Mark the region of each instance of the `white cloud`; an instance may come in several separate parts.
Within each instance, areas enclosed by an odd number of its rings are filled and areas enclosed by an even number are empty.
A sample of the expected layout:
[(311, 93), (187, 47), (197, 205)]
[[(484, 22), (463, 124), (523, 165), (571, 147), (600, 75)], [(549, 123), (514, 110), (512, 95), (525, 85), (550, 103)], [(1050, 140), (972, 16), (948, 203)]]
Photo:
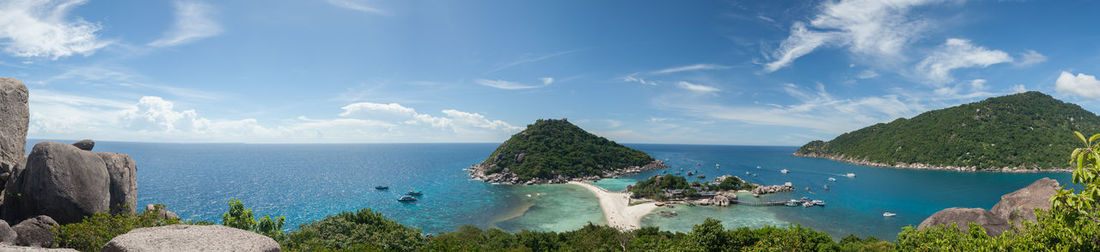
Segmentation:
[(869, 79), (874, 78), (879, 76), (880, 75), (876, 72), (868, 69), (861, 72), (857, 75), (857, 78), (862, 79)]
[(212, 17), (215, 11), (214, 7), (206, 3), (195, 1), (190, 1), (178, 0), (174, 2), (175, 10), (175, 21), (172, 28), (164, 33), (161, 38), (147, 44), (156, 47), (166, 47), (179, 45), (196, 41), (201, 39), (218, 35), (222, 32), (221, 26)]
[(951, 38), (916, 65), (916, 70), (929, 80), (938, 84), (952, 82), (953, 78), (949, 75), (951, 71), (960, 68), (987, 67), (994, 64), (1010, 62), (1013, 60), (1007, 53), (997, 50), (990, 50), (980, 46), (975, 46), (968, 40)]
[(1100, 99), (1100, 81), (1098, 81), (1094, 75), (1088, 75), (1083, 73), (1079, 73), (1075, 76), (1071, 73), (1063, 71), (1057, 79), (1055, 85), (1056, 92), (1067, 93), (1090, 99)]
[(84, 138), (131, 141), (202, 142), (419, 142), (498, 141), (521, 129), (501, 120), (492, 120), (481, 114), (448, 109), (439, 116), (418, 112), (414, 109), (395, 103), (354, 103), (342, 107), (343, 112), (330, 119), (313, 119), (301, 116), (291, 120), (279, 120), (265, 123), (253, 118), (235, 119), (209, 119), (193, 109), (181, 109), (173, 102), (160, 97), (150, 96), (143, 97), (136, 103), (66, 94), (37, 89), (32, 91), (31, 102), (32, 110), (29, 134), (34, 138), (73, 139)]
[(654, 86), (658, 83), (655, 81), (648, 80), (642, 77), (639, 77), (637, 73), (634, 74), (628, 75), (622, 78), (621, 80), (627, 82), (634, 82), (646, 85)]
[(488, 73), (492, 73), (497, 72), (520, 65), (538, 62), (546, 60), (560, 56), (571, 54), (580, 51), (578, 48), (574, 50), (563, 51), (542, 55), (522, 58), (518, 60), (502, 64), (488, 71)]
[(1033, 50), (1026, 50), (1026, 52), (1020, 54), (1019, 58), (1022, 59), (1014, 63), (1016, 66), (1023, 67), (1029, 66), (1041, 63), (1046, 61), (1047, 57)]
[(327, 0), (328, 3), (334, 6), (346, 9), (363, 12), (369, 14), (385, 15), (388, 13), (386, 11), (371, 6), (366, 3), (366, 1), (356, 0)]
[(553, 83), (553, 78), (546, 77), (540, 79), (542, 84), (538, 85), (533, 85), (523, 84), (515, 82), (502, 80), (496, 80), (478, 79), (474, 81), (481, 85), (487, 86), (500, 89), (511, 90), (529, 89), (545, 87)]
[(765, 64), (765, 71), (772, 72), (789, 65), (796, 59), (809, 53), (822, 46), (829, 45), (846, 47), (852, 54), (875, 59), (896, 60), (903, 57), (901, 53), (904, 48), (921, 35), (928, 25), (928, 21), (920, 19), (911, 19), (907, 14), (912, 7), (941, 2), (944, 0), (903, 0), (883, 1), (861, 0), (842, 0), (840, 1), (826, 1), (820, 7), (820, 11), (809, 24), (797, 22), (792, 25), (789, 37), (782, 42), (779, 48), (770, 55), (771, 62)]
[(112, 43), (108, 41), (101, 41), (96, 33), (101, 29), (100, 25), (88, 22), (80, 18), (69, 18), (69, 11), (87, 1), (81, 0), (54, 1), (42, 0), (10, 0), (0, 2), (0, 43), (3, 47), (4, 52), (19, 57), (44, 57), (54, 59), (79, 54), (87, 56)]
[(1011, 93), (1015, 94), (1016, 93), (1023, 93), (1028, 91), (1028, 90), (1025, 85), (1021, 84), (1019, 84), (1011, 87)]
[(704, 85), (696, 84), (684, 81), (680, 81), (676, 83), (678, 87), (695, 92), (708, 93), (720, 91), (720, 89), (713, 87)]
[(988, 81), (984, 79), (975, 79), (965, 83), (960, 83), (952, 87), (942, 87), (938, 88), (933, 91), (935, 95), (934, 100), (948, 100), (967, 99), (992, 96), (994, 94), (987, 92), (988, 88), (985, 84)]
[(664, 69), (652, 72), (652, 74), (667, 74), (681, 72), (690, 71), (713, 70), (727, 69), (731, 67), (721, 65), (709, 64), (695, 64), (693, 65), (689, 65), (685, 66), (675, 67)]

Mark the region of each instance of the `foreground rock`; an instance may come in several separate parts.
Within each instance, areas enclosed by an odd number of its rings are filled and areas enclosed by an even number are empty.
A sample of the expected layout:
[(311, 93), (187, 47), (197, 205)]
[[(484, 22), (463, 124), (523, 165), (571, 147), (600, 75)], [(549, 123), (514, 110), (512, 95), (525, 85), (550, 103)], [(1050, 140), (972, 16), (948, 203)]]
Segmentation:
[(137, 188), (136, 173), (137, 169), (135, 163), (128, 154), (100, 152), (102, 153), (96, 153), (105, 163), (110, 180), (109, 187), (110, 196), (109, 205), (111, 213), (136, 213), (136, 196)]
[(14, 244), (17, 236), (16, 232), (12, 228), (6, 221), (0, 220), (0, 243)]
[(28, 91), (25, 85), (19, 80), (8, 78), (0, 78), (0, 190), (2, 190), (12, 174), (25, 164), (25, 152), (26, 138), (29, 121)]
[(9, 252), (79, 252), (78, 250), (66, 248), (46, 248), (36, 247), (14, 246), (6, 244), (0, 244), (0, 251)]
[(281, 251), (278, 243), (270, 238), (253, 232), (217, 225), (198, 226), (194, 225), (172, 225), (168, 226), (135, 229), (125, 234), (115, 237), (102, 248), (101, 252), (154, 251)]
[(1010, 228), (1008, 222), (987, 210), (979, 208), (949, 208), (940, 211), (934, 214), (920, 223), (917, 229), (923, 229), (929, 227), (941, 225), (949, 225), (955, 222), (959, 229), (966, 233), (969, 229), (969, 223), (974, 223), (983, 226), (986, 230), (987, 234), (994, 236), (998, 235)]
[(16, 225), (12, 228), (16, 233), (17, 235), (15, 244), (22, 246), (43, 247), (47, 248), (52, 247), (57, 244), (54, 240), (55, 235), (51, 230), (52, 227), (58, 225), (58, 223), (48, 216), (43, 215), (25, 220)]
[(991, 210), (995, 215), (1019, 226), (1019, 221), (1036, 221), (1035, 209), (1038, 208), (1045, 210), (1051, 208), (1050, 198), (1054, 196), (1060, 187), (1059, 182), (1048, 178), (1044, 178), (1034, 182), (1026, 187), (1002, 196), (1001, 201), (996, 204)]
[(78, 222), (84, 217), (99, 212), (108, 211), (110, 202), (110, 177), (104, 160), (92, 152), (81, 150), (72, 145), (53, 142), (40, 142), (34, 146), (28, 158), (26, 167), (13, 181), (12, 188), (8, 188), (8, 195), (21, 195), (16, 197), (9, 197), (4, 204), (5, 220), (17, 221), (32, 215), (47, 215), (62, 224)]

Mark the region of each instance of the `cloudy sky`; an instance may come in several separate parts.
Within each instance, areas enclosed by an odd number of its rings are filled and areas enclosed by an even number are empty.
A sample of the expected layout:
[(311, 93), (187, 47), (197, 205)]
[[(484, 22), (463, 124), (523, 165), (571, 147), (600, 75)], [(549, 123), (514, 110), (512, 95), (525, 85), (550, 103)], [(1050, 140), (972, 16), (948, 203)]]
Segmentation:
[(1100, 33), (1097, 1), (840, 0), (836, 1), (421, 1), (371, 0), (279, 1), (0, 0), (0, 76), (22, 79), (31, 91), (31, 138), (177, 142), (499, 142), (539, 118), (566, 118), (590, 131), (621, 142), (763, 145), (795, 145), (926, 111), (1029, 90), (1040, 91), (1100, 112)]

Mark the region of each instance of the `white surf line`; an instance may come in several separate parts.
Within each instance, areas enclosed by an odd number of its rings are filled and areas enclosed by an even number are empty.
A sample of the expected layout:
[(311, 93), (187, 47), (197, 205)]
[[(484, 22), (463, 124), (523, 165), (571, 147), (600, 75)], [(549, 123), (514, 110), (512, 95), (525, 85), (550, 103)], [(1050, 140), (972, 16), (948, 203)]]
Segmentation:
[(615, 192), (611, 192), (597, 186), (588, 183), (575, 181), (570, 181), (569, 184), (577, 185), (589, 190), (599, 199), (599, 203), (602, 209), (609, 226), (625, 231), (628, 230), (634, 230), (640, 228), (640, 222), (643, 217), (657, 208), (656, 203), (650, 202), (629, 206), (629, 193)]

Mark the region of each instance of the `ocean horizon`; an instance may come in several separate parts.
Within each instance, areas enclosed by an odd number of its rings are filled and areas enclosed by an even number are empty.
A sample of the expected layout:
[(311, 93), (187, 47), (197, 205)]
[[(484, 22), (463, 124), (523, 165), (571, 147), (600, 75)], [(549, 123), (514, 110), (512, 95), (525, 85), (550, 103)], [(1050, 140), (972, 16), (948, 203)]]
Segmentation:
[[(117, 152), (129, 154), (137, 163), (138, 205), (162, 203), (185, 219), (219, 222), (231, 199), (240, 199), (259, 216), (286, 216), (288, 229), (341, 212), (369, 208), (401, 223), (419, 228), (428, 233), (450, 232), (463, 225), (517, 232), (521, 230), (558, 231), (574, 230), (589, 223), (606, 224), (596, 197), (583, 188), (572, 185), (496, 185), (470, 179), (465, 168), (484, 160), (497, 146), (492, 143), (244, 144), (222, 143), (148, 143), (99, 141), (94, 149), (99, 152)], [(665, 217), (652, 213), (643, 218), (641, 226), (656, 226), (666, 230), (686, 232), (707, 218), (719, 219), (727, 228), (799, 225), (827, 232), (836, 239), (851, 234), (894, 240), (904, 226), (915, 226), (935, 212), (948, 207), (977, 207), (989, 209), (1005, 194), (1021, 188), (1042, 177), (1050, 177), (1066, 185), (1070, 180), (1070, 173), (1006, 173), (938, 171), (867, 167), (828, 160), (790, 156), (797, 146), (691, 145), (687, 144), (624, 144), (667, 162), (670, 168), (594, 181), (595, 185), (614, 191), (624, 190), (627, 185), (654, 175), (690, 170), (705, 175), (704, 179), (690, 177), (688, 181), (709, 181), (721, 175), (736, 175), (750, 182), (767, 185), (791, 182), (799, 191), (766, 195), (761, 200), (775, 201), (807, 197), (826, 200), (827, 207), (768, 207), (737, 205), (726, 207), (700, 206), (676, 206), (677, 216)], [(400, 203), (395, 200), (407, 190), (422, 190), (424, 194), (417, 203)], [(28, 153), (37, 141), (59, 141), (32, 139), (27, 141)], [(885, 211), (897, 213), (895, 217), (882, 217)], [(376, 185), (390, 186), (389, 190), (375, 190)], [(856, 173), (854, 178), (844, 177), (844, 173)]]

